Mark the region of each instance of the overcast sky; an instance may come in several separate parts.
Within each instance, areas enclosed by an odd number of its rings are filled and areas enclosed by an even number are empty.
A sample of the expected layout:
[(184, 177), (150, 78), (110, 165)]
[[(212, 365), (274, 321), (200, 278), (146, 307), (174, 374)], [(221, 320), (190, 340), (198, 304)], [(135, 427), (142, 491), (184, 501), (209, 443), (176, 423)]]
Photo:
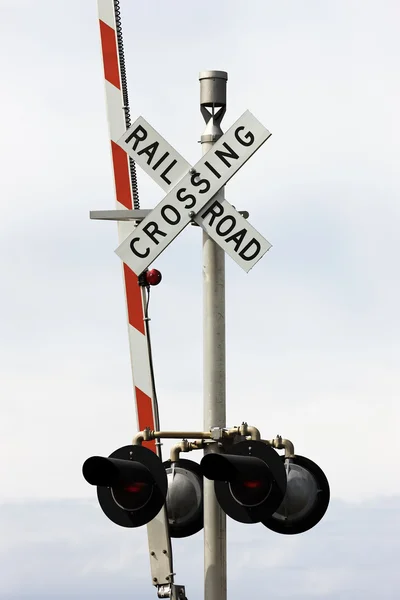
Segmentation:
[[(358, 503), (368, 501), (379, 513), (380, 497), (400, 496), (400, 481), (397, 467), (400, 383), (398, 361), (400, 341), (398, 255), (399, 205), (399, 5), (398, 1), (338, 0), (329, 2), (284, 0), (135, 2), (121, 1), (132, 118), (142, 115), (192, 164), (201, 156), (198, 140), (205, 126), (199, 111), (198, 71), (208, 69), (228, 70), (228, 109), (222, 125), (225, 130), (248, 108), (274, 135), (227, 185), (226, 198), (239, 209), (250, 211), (250, 221), (274, 246), (248, 275), (227, 257), (227, 425), (249, 421), (268, 439), (278, 433), (293, 440), (297, 453), (315, 460), (328, 475), (333, 499), (352, 504), (356, 515)], [(1, 406), (0, 431), (0, 501), (94, 498), (94, 491), (81, 477), (81, 464), (91, 454), (107, 454), (130, 441), (137, 429), (133, 402), (120, 259), (113, 253), (118, 244), (116, 223), (89, 221), (89, 210), (115, 208), (96, 1), (1, 0), (0, 5), (0, 61), (2, 74), (0, 220), (1, 317), (0, 354)], [(201, 233), (189, 226), (153, 265), (163, 272), (163, 283), (152, 291), (151, 325), (162, 428), (199, 429), (202, 425), (202, 372)], [(152, 208), (164, 194), (144, 173), (139, 172), (141, 208)], [(0, 556), (0, 572), (9, 572), (6, 549)], [(356, 530), (344, 528), (345, 543), (353, 544)], [(321, 523), (320, 544), (326, 549)]]
[[(320, 526), (300, 536), (281, 536), (268, 531), (260, 524), (250, 526), (228, 520), (228, 596), (229, 600), (274, 597), (297, 600), (398, 600), (400, 580), (398, 565), (400, 541), (399, 499), (381, 499), (353, 505), (335, 499)], [(156, 592), (151, 583), (145, 527), (134, 530), (117, 527), (103, 516), (93, 500), (44, 500), (0, 505), (0, 563), (1, 567), (0, 598), (10, 600), (20, 599), (39, 600), (45, 599), (80, 600), (157, 600)], [(174, 567), (177, 583), (185, 584), (188, 600), (203, 600), (202, 532), (192, 537), (174, 542)]]

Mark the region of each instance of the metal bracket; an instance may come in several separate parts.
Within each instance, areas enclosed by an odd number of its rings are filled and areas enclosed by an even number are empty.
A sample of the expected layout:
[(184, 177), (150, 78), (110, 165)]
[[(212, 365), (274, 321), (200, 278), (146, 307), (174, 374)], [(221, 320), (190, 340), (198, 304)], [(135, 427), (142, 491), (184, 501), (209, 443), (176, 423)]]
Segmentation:
[(226, 431), (226, 429), (225, 428), (217, 427), (212, 427), (210, 431), (211, 435), (211, 438), (217, 441), (222, 440)]
[[(247, 211), (238, 211), (240, 215), (241, 215), (246, 219), (250, 218), (249, 217), (249, 212)], [(193, 219), (190, 221), (190, 225), (197, 227), (199, 227), (198, 223), (196, 223)], [(193, 218), (197, 215), (195, 214), (194, 213)], [(233, 208), (235, 208), (234, 206)]]
[(187, 600), (185, 594), (185, 587), (181, 585), (175, 584), (164, 585), (158, 586), (158, 598), (169, 598), (172, 600)]

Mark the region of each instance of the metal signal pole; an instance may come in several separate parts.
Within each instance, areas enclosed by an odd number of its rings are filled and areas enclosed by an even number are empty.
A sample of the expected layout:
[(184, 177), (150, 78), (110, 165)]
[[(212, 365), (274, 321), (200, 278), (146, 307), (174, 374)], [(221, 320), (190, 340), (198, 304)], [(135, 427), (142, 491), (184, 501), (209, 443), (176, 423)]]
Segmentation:
[[(226, 426), (226, 379), (225, 338), (225, 252), (203, 231), (203, 324), (204, 430), (208, 431), (212, 428), (222, 428)], [(221, 509), (216, 499), (213, 481), (204, 478), (204, 600), (226, 600), (227, 595), (226, 534), (226, 515)], [(207, 126), (201, 138), (202, 150), (204, 155), (222, 135), (220, 124), (226, 111), (226, 95), (227, 73), (220, 71), (206, 71), (200, 73), (200, 108)], [(212, 444), (205, 452), (218, 451), (218, 444)], [(214, 198), (224, 200), (224, 187)]]

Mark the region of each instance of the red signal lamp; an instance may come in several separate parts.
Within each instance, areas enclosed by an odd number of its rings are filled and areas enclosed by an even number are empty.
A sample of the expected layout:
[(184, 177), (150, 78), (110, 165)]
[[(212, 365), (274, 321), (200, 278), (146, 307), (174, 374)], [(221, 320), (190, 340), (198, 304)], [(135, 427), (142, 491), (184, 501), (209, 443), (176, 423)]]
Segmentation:
[(142, 491), (143, 489), (147, 487), (147, 484), (143, 483), (135, 483), (124, 487), (124, 491), (130, 493), (138, 493)]
[(162, 275), (160, 271), (156, 269), (149, 269), (145, 274), (146, 283), (151, 286), (157, 285), (161, 282), (162, 278)]
[(262, 483), (260, 480), (256, 480), (254, 481), (245, 481), (243, 482), (243, 486), (249, 489), (256, 489), (261, 487)]

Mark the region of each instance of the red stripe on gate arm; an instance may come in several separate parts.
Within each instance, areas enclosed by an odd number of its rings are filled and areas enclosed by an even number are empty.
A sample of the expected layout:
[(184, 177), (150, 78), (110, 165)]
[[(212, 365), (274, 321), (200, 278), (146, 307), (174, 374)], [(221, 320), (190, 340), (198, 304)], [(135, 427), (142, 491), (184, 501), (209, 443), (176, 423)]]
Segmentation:
[(143, 309), (142, 292), (138, 282), (138, 277), (124, 262), (124, 272), (126, 293), (128, 316), (129, 324), (145, 336), (144, 316)]
[[(154, 420), (152, 402), (151, 398), (146, 394), (139, 389), (140, 388), (135, 387), (136, 402), (137, 406), (138, 420), (139, 430), (142, 431), (147, 428), (154, 430)], [(142, 444), (154, 452), (156, 452), (155, 440), (149, 442), (145, 442)]]
[(120, 79), (116, 37), (115, 30), (101, 20), (99, 20), (104, 69), (104, 78), (120, 90)]
[(119, 146), (115, 142), (111, 141), (111, 146), (116, 195), (117, 201), (123, 205), (126, 209), (132, 210), (132, 203), (131, 186), (128, 161), (128, 156), (124, 150)]

